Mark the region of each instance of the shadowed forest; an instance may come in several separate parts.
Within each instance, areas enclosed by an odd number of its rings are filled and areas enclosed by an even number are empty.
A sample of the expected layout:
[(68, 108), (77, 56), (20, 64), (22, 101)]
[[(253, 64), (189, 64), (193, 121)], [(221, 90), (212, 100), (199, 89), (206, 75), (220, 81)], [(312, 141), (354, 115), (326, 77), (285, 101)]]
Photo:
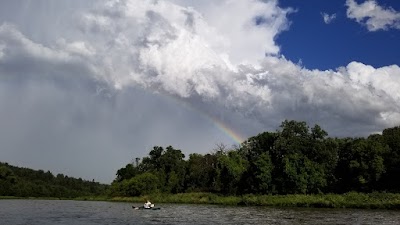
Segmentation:
[(42, 170), (35, 170), (27, 168), (22, 168), (3, 163), (0, 162), (0, 196), (29, 197), (43, 197), (47, 198), (51, 197), (56, 198), (74, 198), (84, 196), (96, 196), (104, 194), (109, 185), (101, 184), (94, 181), (88, 181), (67, 176), (63, 174), (58, 174), (55, 176), (49, 171), (45, 172)]

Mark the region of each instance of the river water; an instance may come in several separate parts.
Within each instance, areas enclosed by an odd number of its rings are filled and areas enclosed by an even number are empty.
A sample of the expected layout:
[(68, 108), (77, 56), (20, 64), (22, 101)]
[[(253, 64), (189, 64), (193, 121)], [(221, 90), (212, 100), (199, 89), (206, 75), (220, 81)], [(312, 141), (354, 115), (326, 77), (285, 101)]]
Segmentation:
[(381, 225), (390, 224), (400, 224), (400, 211), (368, 210), (340, 209), (314, 209), (292, 208), (245, 207), (238, 207), (207, 205), (160, 204), (155, 205), (162, 210), (133, 210), (130, 203), (79, 201), (49, 200), (0, 200), (0, 225), (74, 225), (78, 224), (87, 225), (121, 225), (168, 224), (172, 225), (179, 224), (201, 225), (226, 224), (245, 225), (288, 224), (375, 224)]

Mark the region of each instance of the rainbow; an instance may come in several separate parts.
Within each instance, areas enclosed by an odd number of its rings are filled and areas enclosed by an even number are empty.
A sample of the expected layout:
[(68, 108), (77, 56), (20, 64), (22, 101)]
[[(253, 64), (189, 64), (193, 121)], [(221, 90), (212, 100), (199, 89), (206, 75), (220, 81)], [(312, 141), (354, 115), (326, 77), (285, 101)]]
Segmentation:
[(225, 124), (221, 121), (214, 118), (205, 113), (206, 117), (210, 118), (210, 119), (215, 126), (229, 137), (234, 140), (237, 144), (242, 144), (240, 143), (244, 142), (245, 138), (244, 138), (239, 134)]
[(240, 144), (244, 142), (245, 138), (240, 134), (216, 117), (214, 117), (208, 113), (204, 111), (197, 108), (191, 104), (185, 101), (180, 97), (169, 93), (165, 93), (158, 91), (153, 91), (152, 94), (156, 94), (167, 99), (172, 101), (181, 106), (193, 112), (195, 112), (206, 120), (211, 122), (214, 126), (228, 137), (233, 140), (236, 144)]
[(162, 95), (169, 98), (174, 101), (178, 104), (192, 111), (196, 112), (204, 118), (212, 123), (217, 128), (221, 131), (228, 137), (233, 140), (236, 144), (240, 144), (244, 142), (245, 138), (227, 125), (220, 120), (216, 117), (212, 117), (211, 115), (204, 111), (203, 111), (184, 101), (180, 98), (176, 96), (168, 95)]

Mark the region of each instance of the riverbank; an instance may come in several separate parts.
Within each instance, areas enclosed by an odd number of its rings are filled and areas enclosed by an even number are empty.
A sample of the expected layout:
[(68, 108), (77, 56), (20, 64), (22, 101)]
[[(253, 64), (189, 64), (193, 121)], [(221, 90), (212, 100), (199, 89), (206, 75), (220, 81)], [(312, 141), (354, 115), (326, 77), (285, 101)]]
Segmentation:
[(324, 208), (344, 208), (367, 209), (400, 209), (400, 194), (384, 193), (371, 193), (367, 194), (351, 192), (344, 194), (297, 195), (254, 195), (232, 196), (225, 196), (209, 193), (192, 193), (170, 194), (155, 194), (136, 197), (114, 197), (98, 196), (80, 197), (71, 199), (59, 198), (24, 198), (18, 197), (0, 196), (0, 199), (35, 199), (58, 200), (98, 201), (124, 202), (141, 203), (148, 199), (155, 203), (201, 204), (231, 205), (256, 206), (283, 207), (301, 207)]
[(400, 194), (382, 193), (371, 193), (367, 194), (351, 192), (352, 193), (340, 194), (302, 195), (255, 195), (233, 196), (222, 196), (210, 193), (186, 193), (170, 195), (156, 194), (137, 197), (116, 197), (109, 199), (109, 201), (130, 202), (143, 202), (148, 199), (156, 203), (169, 203), (192, 204), (207, 204), (230, 205), (260, 206), (281, 207), (303, 207), (326, 208), (348, 208), (371, 209), (400, 209)]
[[(29, 197), (11, 196), (0, 196), (0, 200), (17, 200), (21, 199), (23, 200), (27, 199), (38, 200), (84, 200), (84, 199), (88, 200), (92, 197), (85, 197), (73, 198), (69, 198), (47, 197)], [(106, 197), (95, 197), (93, 198), (98, 198), (99, 201), (107, 201), (110, 199)]]

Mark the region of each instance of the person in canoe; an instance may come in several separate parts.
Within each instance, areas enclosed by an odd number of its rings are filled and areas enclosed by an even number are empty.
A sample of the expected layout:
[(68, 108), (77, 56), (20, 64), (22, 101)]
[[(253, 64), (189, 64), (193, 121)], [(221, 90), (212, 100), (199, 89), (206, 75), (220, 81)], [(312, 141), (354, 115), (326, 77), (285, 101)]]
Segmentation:
[(157, 210), (161, 208), (158, 207), (157, 209), (148, 199), (146, 203), (145, 202), (143, 206), (138, 207), (132, 206), (132, 208), (137, 210), (140, 209), (150, 209)]
[(153, 205), (148, 199), (146, 203), (144, 203), (144, 207), (145, 209), (149, 209), (154, 207), (154, 203)]

